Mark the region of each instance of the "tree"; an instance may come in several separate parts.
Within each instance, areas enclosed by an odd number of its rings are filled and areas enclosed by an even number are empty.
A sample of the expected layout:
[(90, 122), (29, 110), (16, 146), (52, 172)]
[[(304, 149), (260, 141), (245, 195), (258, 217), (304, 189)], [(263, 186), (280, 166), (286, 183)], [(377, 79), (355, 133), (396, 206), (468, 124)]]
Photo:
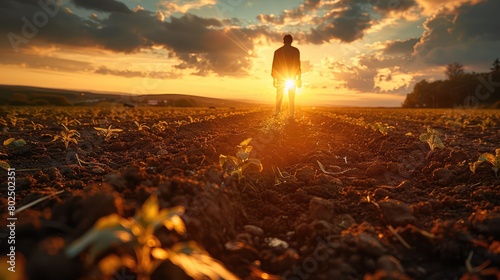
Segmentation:
[(493, 63), (492, 64), (493, 67), (489, 69), (491, 69), (491, 71), (496, 71), (500, 70), (500, 61), (497, 57)]
[(455, 78), (464, 74), (464, 66), (461, 64), (457, 62), (455, 62), (447, 65), (445, 73), (449, 80), (451, 80)]

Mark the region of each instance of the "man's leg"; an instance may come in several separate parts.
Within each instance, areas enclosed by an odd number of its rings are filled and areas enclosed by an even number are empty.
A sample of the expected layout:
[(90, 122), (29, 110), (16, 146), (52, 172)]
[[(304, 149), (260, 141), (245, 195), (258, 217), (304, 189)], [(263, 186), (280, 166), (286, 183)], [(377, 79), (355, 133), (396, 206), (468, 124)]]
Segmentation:
[(284, 84), (282, 83), (278, 83), (277, 87), (276, 100), (276, 104), (275, 115), (277, 115), (280, 113), (281, 109), (282, 102), (284, 91)]
[(295, 96), (296, 90), (294, 86), (293, 88), (292, 88), (288, 90), (289, 102), (289, 114), (292, 119), (294, 117), (295, 109), (295, 104), (294, 99), (295, 101)]

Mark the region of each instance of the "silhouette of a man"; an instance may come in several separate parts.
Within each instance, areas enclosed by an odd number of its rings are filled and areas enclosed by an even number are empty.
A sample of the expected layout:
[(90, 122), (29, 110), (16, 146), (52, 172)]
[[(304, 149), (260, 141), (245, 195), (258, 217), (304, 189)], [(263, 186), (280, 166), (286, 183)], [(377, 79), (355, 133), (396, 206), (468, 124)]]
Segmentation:
[(294, 100), (295, 98), (295, 91), (296, 87), (300, 88), (302, 84), (301, 77), (300, 52), (297, 48), (291, 46), (293, 39), (291, 35), (288, 34), (284, 36), (283, 41), (284, 45), (275, 51), (272, 66), (273, 85), (277, 88), (276, 101), (276, 106), (275, 115), (280, 114), (283, 95), (285, 90), (288, 90), (289, 102), (289, 113), (291, 118), (294, 118), (295, 108)]

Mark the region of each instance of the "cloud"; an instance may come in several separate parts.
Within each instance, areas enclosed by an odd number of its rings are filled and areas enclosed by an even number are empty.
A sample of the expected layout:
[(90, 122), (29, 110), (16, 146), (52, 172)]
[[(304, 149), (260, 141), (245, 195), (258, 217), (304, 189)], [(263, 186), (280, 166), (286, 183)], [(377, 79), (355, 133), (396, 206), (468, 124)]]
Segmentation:
[(58, 58), (40, 55), (32, 53), (11, 53), (7, 55), (0, 54), (0, 65), (16, 65), (24, 68), (41, 69), (54, 71), (73, 72), (71, 73), (89, 71), (92, 67), (91, 63), (80, 61), (73, 60), (69, 59)]
[(311, 14), (319, 8), (321, 4), (321, 0), (306, 0), (296, 8), (289, 10), (284, 10), (281, 14), (277, 16), (273, 14), (259, 14), (257, 17), (258, 20), (263, 23), (269, 23), (281, 25), (285, 24), (287, 22), (299, 20), (303, 20), (307, 15)]
[(73, 2), (76, 6), (91, 10), (106, 12), (112, 12), (131, 13), (132, 11), (123, 3), (119, 1), (115, 0), (73, 0)]
[[(159, 14), (140, 9), (127, 13), (111, 11), (106, 18), (82, 18), (75, 14), (66, 12), (58, 5), (52, 16), (47, 16), (47, 22), (43, 25), (34, 25), (32, 18), (34, 14), (42, 10), (35, 0), (25, 0), (21, 4), (14, 0), (3, 0), (0, 4), (0, 33), (6, 37), (10, 34), (9, 41), (2, 40), (0, 47), (8, 52), (14, 49), (18, 51), (35, 46), (59, 45), (77, 48), (94, 48), (107, 50), (119, 53), (136, 53), (142, 50), (150, 50), (154, 48), (161, 48), (171, 51), (175, 57), (181, 61), (177, 68), (184, 69), (192, 69), (196, 75), (206, 75), (213, 73), (223, 76), (228, 75), (238, 76), (246, 74), (251, 65), (251, 54), (254, 47), (254, 41), (263, 37), (277, 39), (276, 35), (267, 31), (264, 27), (242, 28), (236, 26), (226, 27), (219, 19), (203, 18), (190, 14), (186, 14), (180, 17), (171, 17), (163, 22)], [(22, 18), (26, 18), (31, 27), (26, 29)], [(104, 5), (100, 9), (111, 9)], [(96, 9), (95, 4), (88, 4)]]
[(305, 0), (301, 5), (291, 10), (285, 10), (280, 15), (268, 14), (260, 14), (257, 18), (261, 23), (279, 25), (282, 30), (289, 25), (296, 25), (297, 22), (302, 22), (301, 27), (308, 26), (309, 30), (304, 30), (300, 36), (306, 43), (319, 44), (327, 43), (331, 40), (337, 40), (341, 42), (349, 43), (362, 38), (367, 30), (385, 17), (399, 13), (403, 13), (416, 5), (415, 0), (345, 0), (331, 1)]
[(147, 78), (162, 79), (172, 79), (179, 78), (180, 74), (172, 72), (160, 71), (145, 71), (125, 70), (121, 70), (111, 69), (105, 66), (100, 66), (93, 72), (97, 74), (119, 76), (128, 78), (139, 77)]
[(203, 7), (212, 7), (217, 4), (217, 0), (162, 0), (159, 5), (164, 9), (161, 11), (168, 15), (175, 13), (180, 13), (184, 14), (196, 9), (199, 9)]
[(415, 46), (414, 58), (427, 63), (435, 65), (445, 65), (449, 63), (457, 61), (467, 65), (473, 65), (477, 67), (482, 64), (485, 69), (498, 55), (498, 51), (500, 44), (500, 23), (497, 11), (500, 10), (500, 1), (490, 0), (475, 4), (466, 3), (452, 10), (446, 9), (439, 12), (433, 16), (427, 19), (424, 25), (425, 30), (421, 39)]
[(413, 0), (374, 0), (376, 1), (372, 1), (374, 9), (379, 12), (403, 12), (417, 5), (417, 3)]
[(322, 61), (322, 69), (327, 69), (331, 74), (331, 79), (337, 81), (342, 81), (346, 89), (364, 93), (384, 92), (395, 93), (400, 93), (408, 91), (412, 83), (415, 79), (417, 75), (413, 73), (415, 70), (409, 57), (401, 55), (397, 56), (385, 56), (378, 54), (373, 54), (367, 55), (361, 54), (348, 60), (336, 59), (330, 56), (325, 57)]
[(389, 41), (385, 42), (384, 47), (383, 53), (387, 55), (401, 54), (405, 54), (409, 55), (413, 53), (414, 47), (420, 40), (420, 38), (409, 38), (411, 39), (403, 40), (397, 40)]
[(436, 11), (439, 11), (445, 9), (452, 10), (466, 3), (473, 4), (477, 4), (484, 0), (416, 0), (419, 6), (423, 9), (423, 13), (426, 15), (432, 15), (436, 13)]
[(363, 37), (363, 32), (372, 25), (372, 19), (369, 13), (364, 10), (363, 5), (354, 3), (340, 10), (335, 9), (321, 19), (322, 23), (315, 27), (311, 28), (310, 33), (305, 36), (307, 42), (315, 44), (320, 44), (328, 42), (332, 39), (336, 39), (342, 42), (346, 42), (347, 43), (352, 42)]

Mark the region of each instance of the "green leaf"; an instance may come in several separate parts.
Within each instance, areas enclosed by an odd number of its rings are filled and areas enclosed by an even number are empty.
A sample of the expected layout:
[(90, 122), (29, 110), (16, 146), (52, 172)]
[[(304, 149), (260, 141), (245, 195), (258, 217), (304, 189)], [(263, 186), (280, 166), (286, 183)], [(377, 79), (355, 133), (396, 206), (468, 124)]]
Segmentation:
[(10, 146), (15, 140), (15, 138), (10, 138), (6, 140), (3, 142), (4, 147), (5, 146)]
[(251, 164), (257, 165), (259, 168), (260, 173), (263, 169), (263, 166), (260, 160), (259, 159), (251, 158), (246, 161), (246, 163)]
[(249, 138), (241, 142), (238, 146), (240, 147), (244, 147), (249, 146), (247, 145), (251, 142), (252, 138)]
[(426, 142), (430, 139), (431, 135), (428, 133), (424, 133), (419, 136), (420, 141), (425, 142)]
[(21, 147), (25, 145), (26, 145), (26, 141), (23, 139), (19, 139), (17, 140), (16, 140), (13, 142), (15, 147)]
[(494, 165), (495, 165), (495, 156), (489, 153), (482, 153), (480, 157), (483, 161), (487, 161)]
[(432, 150), (435, 148), (443, 149), (445, 148), (444, 144), (440, 138), (436, 136), (433, 138), (432, 147), (433, 147)]
[(12, 167), (8, 164), (8, 163), (4, 161), (0, 161), (0, 167), (6, 170), (7, 170)]
[(181, 268), (190, 276), (195, 279), (203, 279), (218, 280), (223, 279), (228, 280), (239, 279), (229, 271), (220, 263), (209, 255), (206, 251), (201, 248), (194, 242), (189, 242), (187, 243), (178, 243), (174, 245), (169, 255), (169, 260), (176, 265)]
[(89, 258), (91, 262), (102, 252), (115, 244), (127, 242), (132, 240), (133, 236), (131, 229), (129, 227), (128, 220), (125, 219), (116, 214), (112, 214), (110, 215), (99, 219), (92, 229), (86, 233), (81, 237), (73, 242), (66, 248), (65, 252), (68, 257), (74, 258), (87, 248), (90, 247), (89, 252)]

